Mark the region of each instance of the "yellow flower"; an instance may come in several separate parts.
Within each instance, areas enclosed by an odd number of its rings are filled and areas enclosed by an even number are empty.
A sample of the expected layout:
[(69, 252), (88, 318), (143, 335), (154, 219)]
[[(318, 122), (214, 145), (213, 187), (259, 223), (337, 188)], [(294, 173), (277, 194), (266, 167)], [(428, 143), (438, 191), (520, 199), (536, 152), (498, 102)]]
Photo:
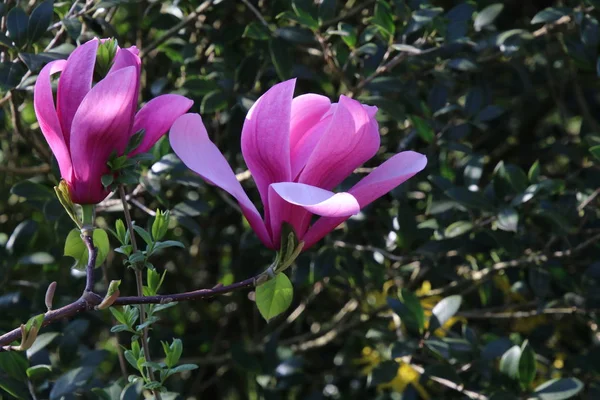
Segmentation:
[[(403, 393), (409, 385), (412, 385), (419, 393), (422, 398), (426, 400), (431, 399), (428, 393), (425, 389), (419, 382), (420, 374), (408, 364), (404, 362), (400, 357), (395, 360), (399, 365), (396, 376), (389, 382), (377, 385), (377, 391), (389, 390), (400, 393)], [(362, 351), (362, 357), (356, 361), (359, 364), (364, 365), (361, 372), (365, 375), (369, 374), (382, 362), (382, 358), (378, 351), (366, 346)]]

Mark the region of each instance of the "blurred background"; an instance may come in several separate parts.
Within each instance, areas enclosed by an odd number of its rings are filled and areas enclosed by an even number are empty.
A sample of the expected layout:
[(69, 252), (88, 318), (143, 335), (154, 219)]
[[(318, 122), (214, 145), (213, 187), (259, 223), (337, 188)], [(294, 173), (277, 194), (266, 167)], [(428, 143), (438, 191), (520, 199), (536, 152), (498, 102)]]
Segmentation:
[[(179, 93), (194, 99), (192, 111), (201, 113), (210, 136), (227, 158), (256, 205), (259, 197), (240, 154), (240, 134), (245, 114), (254, 101), (275, 83), (297, 76), (296, 95), (315, 92), (336, 100), (342, 93), (377, 107), (382, 144), (378, 154), (337, 189), (344, 190), (397, 151), (411, 149), (428, 155), (428, 168), (345, 223), (298, 259), (290, 274), (295, 290), (291, 309), (267, 324), (256, 310), (253, 291), (241, 291), (207, 300), (181, 303), (162, 312), (151, 333), (150, 347), (156, 360), (163, 354), (160, 340), (183, 339), (183, 361), (200, 367), (169, 378), (163, 399), (541, 399), (600, 399), (600, 352), (598, 319), (600, 310), (600, 190), (599, 1), (252, 0), (176, 1), (4, 1), (0, 6), (1, 24), (0, 53), (0, 332), (10, 331), (33, 315), (45, 312), (44, 294), (51, 281), (58, 281), (54, 304), (59, 307), (76, 299), (85, 283), (82, 274), (70, 268), (74, 260), (62, 254), (71, 223), (52, 190), (60, 174), (36, 121), (31, 94), (38, 71), (50, 60), (67, 57), (76, 45), (95, 37), (116, 37), (121, 46), (137, 45), (143, 62), (141, 102), (164, 93)], [(227, 195), (189, 172), (172, 152), (165, 137), (153, 149), (154, 161), (144, 163), (139, 184), (128, 186), (134, 221), (148, 227), (157, 208), (172, 210), (170, 239), (182, 241), (187, 247), (167, 249), (151, 260), (159, 272), (167, 271), (161, 293), (180, 292), (243, 280), (264, 270), (275, 257), (259, 241)], [(88, 312), (44, 328), (34, 347), (25, 353), (0, 353), (0, 399), (136, 399), (149, 394), (127, 380), (133, 369), (119, 363), (118, 346), (131, 340), (128, 333), (112, 333), (110, 312)], [(104, 268), (97, 270), (97, 291), (103, 292), (109, 279), (122, 279), (121, 294), (135, 294), (134, 273), (123, 265), (123, 256), (111, 251)], [(122, 205), (114, 196), (98, 206), (98, 225), (111, 228), (122, 215)], [(22, 27), (5, 36), (9, 24)]]

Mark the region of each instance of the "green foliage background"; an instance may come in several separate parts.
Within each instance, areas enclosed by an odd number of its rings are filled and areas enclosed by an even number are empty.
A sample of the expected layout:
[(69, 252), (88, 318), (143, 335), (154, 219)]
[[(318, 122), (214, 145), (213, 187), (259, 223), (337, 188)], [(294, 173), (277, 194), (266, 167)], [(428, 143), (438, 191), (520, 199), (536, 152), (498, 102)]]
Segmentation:
[[(200, 367), (169, 378), (166, 398), (281, 399), (600, 399), (600, 354), (598, 320), (600, 305), (600, 167), (600, 126), (598, 1), (494, 1), (358, 0), (89, 1), (45, 3), (9, 0), (0, 5), (2, 19), (0, 84), (0, 332), (10, 330), (45, 310), (44, 294), (51, 281), (57, 281), (55, 307), (77, 299), (85, 281), (63, 254), (64, 242), (72, 225), (52, 193), (60, 174), (36, 122), (32, 104), (32, 86), (41, 67), (51, 59), (65, 58), (75, 45), (95, 37), (116, 37), (121, 45), (137, 45), (143, 52), (142, 102), (164, 93), (182, 93), (195, 101), (192, 111), (201, 113), (212, 139), (227, 157), (255, 201), (259, 195), (246, 176), (239, 141), (244, 115), (257, 97), (275, 83), (297, 76), (296, 94), (317, 92), (335, 99), (342, 93), (378, 107), (382, 146), (377, 156), (340, 186), (342, 191), (395, 152), (408, 148), (428, 155), (426, 170), (364, 210), (299, 258), (290, 275), (296, 293), (290, 310), (267, 325), (257, 312), (252, 293), (243, 291), (204, 301), (181, 303), (162, 312), (151, 333), (151, 353), (160, 360), (163, 341), (182, 338), (184, 361)], [(263, 248), (229, 198), (186, 170), (163, 139), (153, 150), (156, 162), (145, 164), (139, 186), (131, 186), (134, 220), (146, 228), (156, 207), (173, 211), (169, 239), (182, 241), (187, 249), (169, 248), (152, 260), (158, 271), (168, 271), (161, 293), (180, 292), (243, 280), (265, 269), (275, 255)], [(0, 353), (0, 398), (131, 399), (140, 398), (141, 389), (122, 376), (110, 312), (89, 312), (47, 327), (32, 350), (25, 353)], [(135, 293), (134, 274), (123, 266), (121, 255), (110, 252), (104, 272), (109, 279), (122, 279), (121, 293)], [(118, 201), (110, 198), (100, 206), (98, 224), (110, 228), (123, 213)], [(107, 290), (102, 269), (97, 269), (97, 291)], [(130, 340), (130, 334), (118, 333), (121, 344)]]

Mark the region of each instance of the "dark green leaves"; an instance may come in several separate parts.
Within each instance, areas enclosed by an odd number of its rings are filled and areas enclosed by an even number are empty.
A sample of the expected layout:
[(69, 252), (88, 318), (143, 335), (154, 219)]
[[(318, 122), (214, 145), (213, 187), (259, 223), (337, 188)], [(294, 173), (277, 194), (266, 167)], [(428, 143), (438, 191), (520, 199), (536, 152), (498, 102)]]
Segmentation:
[(8, 37), (15, 43), (17, 47), (22, 47), (27, 43), (28, 39), (28, 25), (29, 19), (26, 13), (19, 7), (13, 7), (9, 12), (6, 17), (7, 19)]
[(46, 0), (39, 4), (34, 10), (29, 18), (28, 25), (28, 34), (30, 43), (35, 43), (45, 34), (48, 27), (52, 21), (53, 13), (53, 0)]
[(461, 305), (462, 301), (461, 296), (457, 295), (453, 295), (443, 299), (435, 305), (432, 311), (432, 316), (430, 320), (430, 324), (429, 328), (432, 333), (437, 329), (441, 327), (453, 317), (458, 311)]
[(388, 298), (387, 302), (390, 307), (400, 318), (403, 324), (411, 331), (420, 334), (424, 333), (425, 325), (425, 318), (424, 311), (420, 303), (420, 300), (410, 291), (406, 289), (401, 289), (399, 292), (399, 300)]
[(572, 398), (582, 391), (584, 387), (583, 383), (578, 378), (564, 378), (562, 379), (554, 379), (546, 382), (535, 388), (534, 394), (538, 400), (563, 400)]

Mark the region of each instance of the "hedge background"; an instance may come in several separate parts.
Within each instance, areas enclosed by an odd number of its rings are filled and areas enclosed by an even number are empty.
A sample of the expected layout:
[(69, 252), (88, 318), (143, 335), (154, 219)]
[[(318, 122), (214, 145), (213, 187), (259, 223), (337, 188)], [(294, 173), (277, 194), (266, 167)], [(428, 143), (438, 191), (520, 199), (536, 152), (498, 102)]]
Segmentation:
[[(104, 1), (46, 2), (5, 0), (0, 6), (2, 28), (0, 38), (0, 332), (7, 331), (45, 310), (44, 294), (49, 282), (58, 281), (55, 304), (65, 304), (77, 298), (85, 281), (63, 254), (64, 241), (72, 225), (51, 190), (60, 175), (34, 116), (31, 90), (41, 67), (51, 59), (65, 58), (74, 46), (95, 37), (116, 37), (120, 45), (138, 45), (143, 61), (141, 102), (163, 93), (182, 93), (195, 101), (192, 111), (201, 113), (211, 137), (228, 158), (254, 201), (259, 198), (241, 158), (239, 139), (244, 116), (255, 99), (275, 83), (297, 76), (296, 95), (315, 91), (335, 99), (342, 93), (378, 107), (382, 146), (377, 156), (339, 187), (342, 191), (392, 154), (406, 148), (428, 155), (427, 169), (363, 211), (299, 258), (290, 275), (296, 289), (291, 309), (267, 325), (257, 312), (251, 292), (243, 291), (204, 301), (181, 303), (162, 312), (151, 333), (151, 352), (160, 359), (162, 340), (183, 339), (184, 360), (200, 368), (170, 377), (163, 398), (208, 399), (595, 399), (600, 398), (600, 352), (598, 318), (600, 307), (600, 162), (599, 29), (600, 1), (459, 1), (343, 0)], [(272, 260), (226, 195), (189, 172), (174, 156), (165, 137), (153, 150), (155, 161), (144, 164), (140, 184), (129, 187), (135, 223), (147, 227), (156, 208), (173, 210), (171, 238), (185, 243), (186, 249), (169, 249), (152, 261), (159, 271), (167, 271), (162, 293), (179, 292), (242, 280), (265, 269)], [(88, 312), (45, 328), (35, 347), (24, 353), (0, 353), (0, 398), (140, 399), (141, 388), (122, 376), (110, 312)], [(98, 269), (98, 291), (105, 290), (107, 279), (122, 279), (121, 293), (135, 292), (134, 274), (123, 266), (120, 254), (110, 253), (104, 270)], [(115, 198), (101, 204), (98, 225), (111, 228), (123, 210)], [(26, 23), (8, 38), (5, 34), (12, 20)], [(120, 332), (117, 339), (126, 344), (130, 335)]]

